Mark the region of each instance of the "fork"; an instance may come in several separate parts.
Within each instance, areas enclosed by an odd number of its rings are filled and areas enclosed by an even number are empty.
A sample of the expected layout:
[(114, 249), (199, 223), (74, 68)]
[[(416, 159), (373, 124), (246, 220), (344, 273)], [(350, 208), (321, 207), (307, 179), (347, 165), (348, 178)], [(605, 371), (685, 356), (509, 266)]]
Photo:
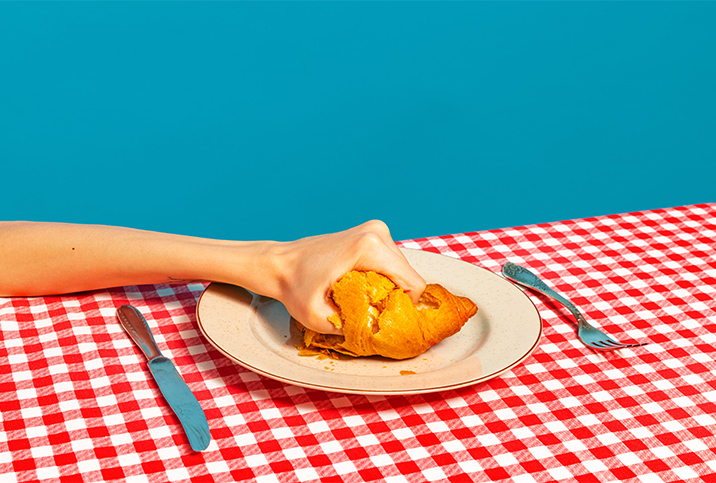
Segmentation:
[(578, 329), (577, 334), (579, 338), (586, 346), (596, 350), (605, 351), (642, 346), (648, 343), (630, 343), (628, 344), (617, 341), (598, 329), (589, 324), (584, 317), (572, 303), (548, 286), (534, 274), (525, 268), (510, 262), (508, 262), (503, 265), (502, 273), (507, 279), (536, 291), (557, 301), (563, 305), (573, 314), (577, 321), (578, 325)]

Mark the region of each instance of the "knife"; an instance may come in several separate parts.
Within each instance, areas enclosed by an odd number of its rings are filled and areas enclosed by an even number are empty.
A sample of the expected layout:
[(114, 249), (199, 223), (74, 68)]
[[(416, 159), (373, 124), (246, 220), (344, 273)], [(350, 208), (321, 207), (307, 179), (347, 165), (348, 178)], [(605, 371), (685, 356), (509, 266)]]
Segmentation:
[(138, 309), (129, 305), (124, 305), (117, 309), (117, 316), (120, 322), (129, 335), (140, 348), (149, 361), (148, 366), (164, 397), (179, 419), (189, 440), (191, 447), (194, 451), (203, 451), (208, 447), (211, 438), (207, 420), (199, 403), (170, 360), (162, 355), (151, 332), (146, 320)]

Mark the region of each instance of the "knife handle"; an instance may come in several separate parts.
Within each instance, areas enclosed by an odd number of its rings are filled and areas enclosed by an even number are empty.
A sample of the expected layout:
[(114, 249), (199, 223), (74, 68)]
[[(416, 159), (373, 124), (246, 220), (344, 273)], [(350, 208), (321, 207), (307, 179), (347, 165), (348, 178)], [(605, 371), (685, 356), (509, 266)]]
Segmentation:
[(162, 355), (151, 332), (146, 320), (139, 310), (129, 305), (123, 305), (117, 309), (117, 316), (120, 322), (129, 335), (150, 361)]

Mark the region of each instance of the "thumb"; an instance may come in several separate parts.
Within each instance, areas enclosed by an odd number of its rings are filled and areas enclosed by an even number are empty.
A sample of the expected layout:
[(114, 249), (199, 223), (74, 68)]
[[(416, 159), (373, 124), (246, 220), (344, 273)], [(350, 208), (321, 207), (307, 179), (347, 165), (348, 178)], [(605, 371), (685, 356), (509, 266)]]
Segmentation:
[(330, 302), (322, 300), (309, 304), (308, 310), (304, 318), (305, 320), (299, 320), (304, 326), (319, 333), (337, 335), (343, 335), (343, 331), (335, 326), (335, 325), (327, 319), (337, 312), (337, 308)]

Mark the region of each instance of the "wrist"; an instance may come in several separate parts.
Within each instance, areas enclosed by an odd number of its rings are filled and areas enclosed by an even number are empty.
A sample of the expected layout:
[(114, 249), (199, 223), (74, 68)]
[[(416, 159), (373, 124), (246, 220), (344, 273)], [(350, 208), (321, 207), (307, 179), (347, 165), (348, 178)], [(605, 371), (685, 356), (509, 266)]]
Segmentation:
[(237, 285), (264, 296), (280, 299), (286, 293), (288, 284), (285, 243), (272, 241), (252, 241), (250, 242), (230, 242), (221, 246), (219, 250), (214, 250), (215, 257), (212, 263), (215, 270), (208, 278), (209, 280)]

